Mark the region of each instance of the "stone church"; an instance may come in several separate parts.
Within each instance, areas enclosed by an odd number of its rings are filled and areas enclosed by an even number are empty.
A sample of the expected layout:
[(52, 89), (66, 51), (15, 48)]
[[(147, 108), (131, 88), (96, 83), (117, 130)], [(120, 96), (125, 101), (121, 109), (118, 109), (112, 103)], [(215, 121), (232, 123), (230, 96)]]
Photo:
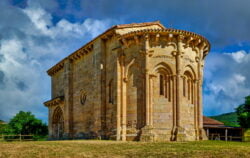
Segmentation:
[(191, 32), (169, 28), (165, 28), (159, 21), (154, 22), (138, 23), (119, 25), (115, 25), (86, 44), (82, 47), (63, 59), (47, 71), (48, 74), (51, 78), (51, 82), (52, 99), (44, 103), (49, 111), (49, 138), (54, 139), (102, 139), (152, 141), (189, 141), (206, 139), (203, 127), (202, 90), (204, 60), (209, 51), (210, 47), (209, 41), (200, 35)]

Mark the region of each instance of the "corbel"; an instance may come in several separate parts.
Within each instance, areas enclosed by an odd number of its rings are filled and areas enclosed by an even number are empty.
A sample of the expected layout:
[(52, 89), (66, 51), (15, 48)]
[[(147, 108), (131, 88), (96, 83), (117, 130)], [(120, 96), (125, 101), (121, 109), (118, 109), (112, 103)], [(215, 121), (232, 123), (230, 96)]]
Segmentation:
[(180, 42), (184, 40), (185, 36), (181, 34), (177, 36), (178, 43), (179, 42)]
[(191, 36), (190, 35), (186, 42), (187, 44), (188, 46), (189, 44), (192, 40), (193, 40), (195, 39)]
[(126, 48), (128, 48), (128, 43), (126, 39), (124, 38), (121, 39), (123, 44), (125, 47)]
[(201, 43), (201, 39), (197, 39), (196, 41), (195, 39), (194, 45), (195, 47), (199, 45)]
[(155, 42), (158, 43), (159, 42), (160, 34), (158, 32), (155, 37)]
[(136, 45), (140, 44), (139, 43), (139, 39), (137, 35), (135, 35), (134, 38)]

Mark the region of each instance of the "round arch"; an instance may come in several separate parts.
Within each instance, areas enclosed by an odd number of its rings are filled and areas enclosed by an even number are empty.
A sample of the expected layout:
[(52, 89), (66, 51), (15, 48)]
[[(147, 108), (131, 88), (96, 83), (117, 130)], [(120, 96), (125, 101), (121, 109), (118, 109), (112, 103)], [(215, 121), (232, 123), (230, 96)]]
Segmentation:
[(52, 135), (53, 133), (53, 137), (57, 138), (61, 138), (63, 136), (64, 128), (64, 121), (63, 112), (61, 108), (61, 107), (58, 106), (58, 108), (57, 106), (53, 113), (52, 120), (52, 124), (53, 130)]
[(184, 76), (186, 72), (187, 75), (187, 73), (192, 76), (192, 80), (193, 78), (194, 80), (198, 78), (192, 66), (190, 65), (186, 65), (184, 69), (183, 70), (183, 74)]

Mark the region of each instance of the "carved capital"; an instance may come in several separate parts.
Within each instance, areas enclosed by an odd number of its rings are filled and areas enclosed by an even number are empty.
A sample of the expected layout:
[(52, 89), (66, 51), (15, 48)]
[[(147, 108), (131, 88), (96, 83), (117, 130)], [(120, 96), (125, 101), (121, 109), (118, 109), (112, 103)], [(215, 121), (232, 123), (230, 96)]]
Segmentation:
[(178, 42), (180, 42), (184, 40), (185, 36), (181, 34), (179, 36), (178, 34), (177, 40), (178, 38)]
[(134, 38), (136, 44), (138, 45), (139, 43), (139, 39), (137, 35), (135, 35)]
[(149, 77), (152, 78), (158, 77), (154, 74), (149, 74)]
[(149, 34), (145, 34), (145, 35), (144, 37), (147, 42), (149, 39)]

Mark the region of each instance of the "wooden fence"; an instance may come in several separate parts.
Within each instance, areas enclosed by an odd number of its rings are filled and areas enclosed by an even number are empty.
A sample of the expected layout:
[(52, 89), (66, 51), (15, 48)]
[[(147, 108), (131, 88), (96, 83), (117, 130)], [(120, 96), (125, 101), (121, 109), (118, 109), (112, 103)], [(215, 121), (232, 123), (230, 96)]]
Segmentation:
[(33, 135), (23, 135), (19, 134), (21, 135), (0, 135), (0, 140), (5, 141), (32, 141), (33, 139)]

